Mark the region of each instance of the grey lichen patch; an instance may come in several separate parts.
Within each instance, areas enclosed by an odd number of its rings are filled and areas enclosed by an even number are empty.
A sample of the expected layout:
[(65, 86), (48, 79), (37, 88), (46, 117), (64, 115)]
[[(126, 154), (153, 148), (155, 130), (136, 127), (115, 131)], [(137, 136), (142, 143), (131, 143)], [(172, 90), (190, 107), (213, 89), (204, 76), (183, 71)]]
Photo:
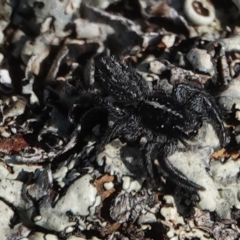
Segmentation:
[(214, 222), (210, 215), (212, 214), (207, 211), (202, 211), (201, 209), (197, 208), (194, 209), (195, 212), (190, 219), (183, 218), (180, 214), (179, 216), (178, 207), (176, 201), (176, 199), (171, 196), (167, 195), (163, 197), (163, 202), (161, 206), (160, 212), (164, 219), (161, 221), (168, 230), (167, 235), (170, 239), (175, 240), (180, 238), (183, 239), (196, 239), (194, 238), (207, 240), (220, 239), (222, 240), (227, 239), (238, 239), (240, 232), (238, 227), (235, 223), (231, 224), (224, 224), (215, 220)]
[[(27, 198), (26, 193), (23, 192), (24, 184), (20, 181), (17, 180), (1, 179), (0, 186), (1, 190), (0, 193), (0, 197), (6, 201), (7, 202), (11, 204), (16, 208), (24, 210), (26, 210), (32, 206), (33, 205), (31, 201)], [(22, 198), (19, 198), (19, 196), (22, 196)]]
[(3, 96), (2, 96), (0, 100), (0, 113), (1, 117), (0, 124), (0, 135), (3, 137), (9, 137), (17, 131), (16, 128), (16, 120), (19, 116), (23, 115), (26, 109), (27, 104), (27, 100), (23, 97), (19, 95), (13, 95), (9, 97)]
[(119, 33), (126, 31), (133, 31), (139, 34), (142, 33), (141, 28), (140, 30), (140, 25), (129, 19), (125, 18), (121, 16), (114, 15), (102, 10), (95, 7), (91, 6), (87, 4), (83, 4), (82, 6), (82, 10), (87, 18), (91, 21), (94, 22), (97, 18), (98, 22), (100, 22), (108, 25), (108, 29), (114, 30), (114, 32)]
[(239, 42), (240, 36), (238, 35), (234, 35), (228, 38), (219, 39), (209, 44), (209, 45), (213, 44), (214, 45), (218, 45), (218, 43), (221, 47), (220, 55), (222, 56), (227, 52), (231, 52), (238, 51), (236, 52), (240, 51), (240, 46)]
[(37, 201), (41, 200), (43, 198), (48, 195), (48, 192), (53, 183), (52, 174), (50, 169), (45, 169), (42, 171), (36, 171), (35, 174), (33, 181), (34, 181), (33, 184), (29, 185), (27, 188), (27, 192), (31, 198)]
[(234, 105), (240, 103), (240, 77), (233, 78), (225, 90), (221, 92), (218, 99), (219, 99), (219, 102), (223, 108), (224, 109), (228, 112), (231, 112)]
[(102, 24), (98, 24), (79, 18), (74, 20), (76, 34), (78, 39), (100, 39), (105, 40), (107, 36), (107, 33), (113, 33), (113, 30), (107, 28), (107, 26)]
[[(16, 155), (12, 155), (8, 160), (6, 157), (6, 162), (12, 161), (16, 163), (29, 163), (27, 164), (43, 162), (48, 158), (48, 156), (44, 150), (39, 148), (36, 148), (32, 147), (32, 148), (28, 146), (19, 152), (20, 153)], [(30, 166), (33, 168), (34, 169), (34, 166)], [(38, 167), (40, 166), (36, 167), (35, 168), (40, 168)], [(16, 167), (16, 166), (17, 165), (13, 166)]]
[(208, 73), (212, 77), (215, 73), (214, 67), (212, 62), (210, 54), (208, 54), (206, 50), (196, 48), (192, 48), (188, 53), (186, 56), (189, 62), (190, 62), (194, 69), (204, 73)]
[[(0, 194), (0, 198), (5, 202), (11, 206), (13, 206), (14, 209), (23, 222), (29, 223), (34, 214), (36, 209), (35, 210), (34, 204), (28, 197), (23, 182), (16, 180), (14, 180), (2, 178), (0, 182), (0, 190), (1, 188)], [(9, 223), (9, 219), (8, 219), (8, 225)]]
[[(22, 158), (17, 155), (13, 155), (8, 157), (6, 156), (3, 158), (4, 162), (1, 162), (0, 167), (0, 175), (3, 179), (4, 178), (11, 180), (14, 180), (24, 177), (24, 173), (30, 174), (35, 172), (37, 170), (42, 170), (42, 167), (40, 166), (34, 165), (30, 165), (26, 166), (23, 164), (18, 162), (19, 158), (22, 160)], [(9, 167), (12, 168), (13, 172), (9, 171)], [(37, 160), (33, 156), (34, 160), (34, 162), (35, 164)], [(28, 163), (32, 161), (27, 161)]]
[[(95, 208), (100, 204), (99, 199), (97, 195), (97, 190), (92, 183), (93, 179), (90, 174), (86, 174), (81, 177), (72, 183), (67, 190), (66, 194), (59, 199), (56, 203), (54, 209), (49, 202), (42, 202), (39, 208), (40, 213), (42, 217), (36, 224), (50, 230), (59, 231), (63, 231), (69, 227), (76, 225), (76, 222), (70, 222), (67, 213), (70, 213), (77, 216), (82, 217), (86, 217), (93, 216), (95, 212)], [(86, 227), (86, 222), (81, 225)]]
[(140, 152), (134, 148), (130, 147), (125, 144), (121, 143), (122, 142), (118, 139), (117, 139), (106, 145), (104, 151), (100, 153), (99, 154), (97, 158), (98, 164), (100, 165), (104, 164), (104, 171), (111, 174), (111, 175), (115, 175), (117, 176), (119, 181), (124, 176), (130, 176), (137, 179), (138, 180), (142, 181), (144, 179), (145, 173), (143, 173), (141, 169), (142, 160), (142, 156)]
[(5, 99), (4, 103), (6, 106), (3, 110), (2, 112), (3, 114), (2, 124), (4, 124), (5, 120), (12, 117), (16, 117), (22, 115), (24, 112), (27, 104), (27, 100), (24, 98), (20, 96), (12, 96), (14, 97)]
[(40, 71), (42, 61), (48, 56), (50, 52), (50, 48), (51, 44), (55, 37), (54, 32), (53, 32), (49, 30), (45, 32), (41, 35), (36, 38), (33, 42), (29, 40), (25, 42), (21, 52), (21, 57), (25, 64), (28, 64), (28, 70), (37, 75)]
[(164, 220), (161, 220), (161, 223), (168, 229), (167, 233), (167, 237), (172, 240), (175, 240), (179, 238), (177, 237), (181, 237), (183, 239), (187, 238), (190, 239), (196, 238), (203, 239), (209, 239), (204, 237), (205, 233), (205, 232), (198, 229), (193, 225), (193, 228), (191, 228), (188, 223), (187, 225), (183, 217), (178, 213), (173, 196), (167, 195), (163, 198), (164, 203), (160, 210), (160, 214), (161, 214)]
[(51, 234), (47, 234), (39, 232), (35, 232), (35, 233), (30, 235), (26, 240), (58, 240), (58, 237), (55, 235)]
[(2, 239), (7, 239), (8, 235), (9, 236), (11, 229), (9, 225), (9, 223), (12, 219), (14, 215), (14, 211), (7, 204), (2, 201), (0, 201), (0, 212), (1, 216), (4, 216), (4, 218), (0, 218), (0, 222), (1, 236)]
[(235, 207), (236, 209), (240, 209), (240, 200), (239, 195), (240, 197), (239, 179), (240, 167), (240, 163), (239, 159), (236, 161), (229, 159), (226, 163), (222, 163), (219, 161), (212, 161), (210, 167), (210, 173), (215, 183), (215, 185), (218, 190), (221, 197), (221, 199), (218, 206), (216, 210), (219, 215), (221, 218), (230, 219), (231, 217), (231, 211), (232, 207)]
[(215, 211), (217, 204), (218, 199), (220, 199), (220, 196), (216, 188), (214, 181), (206, 170), (209, 167), (208, 162), (210, 160), (210, 156), (212, 152), (211, 148), (205, 147), (206, 148), (192, 150), (184, 152), (185, 151), (178, 151), (168, 157), (168, 160), (190, 180), (198, 184), (206, 189), (205, 191), (199, 191), (200, 200), (199, 205), (203, 209), (211, 211)]
[(0, 16), (0, 44), (3, 44), (4, 42), (4, 34), (3, 32), (4, 30), (10, 22), (11, 20), (11, 16), (13, 9), (10, 3), (10, 1), (5, 1), (1, 3)]
[(5, 90), (7, 92), (11, 92), (13, 90), (12, 81), (11, 76), (10, 78), (9, 71), (6, 69), (0, 69), (0, 81), (1, 85), (0, 88), (3, 92)]
[(138, 192), (141, 188), (142, 186), (140, 182), (136, 180), (132, 180), (131, 177), (127, 176), (123, 176), (122, 179), (123, 184), (122, 185), (123, 190), (124, 190), (130, 193), (131, 192)]
[(72, 4), (65, 0), (62, 1), (58, 0), (48, 1), (44, 0), (38, 1), (32, 0), (28, 0), (29, 7), (30, 5), (34, 11), (36, 18), (36, 23), (38, 24), (42, 23), (48, 18), (52, 18), (56, 36), (63, 37), (67, 37), (70, 33), (71, 32), (65, 30), (66, 25), (71, 21), (73, 17), (73, 13), (78, 9), (79, 4), (75, 5), (76, 4)]
[(226, 225), (222, 223), (219, 223), (214, 226), (213, 233), (214, 239), (222, 240), (229, 239), (238, 239), (240, 235), (240, 231), (239, 227), (235, 224), (233, 224), (230, 226), (226, 226)]
[(15, 225), (11, 228), (11, 232), (6, 239), (8, 240), (17, 239), (25, 239), (30, 233), (32, 231), (21, 223), (19, 223)]
[(118, 0), (82, 0), (83, 3), (88, 4), (94, 7), (96, 7), (102, 9), (106, 9), (110, 4), (115, 3), (120, 1)]
[(233, 207), (238, 209), (240, 208), (239, 187), (239, 180), (240, 164), (239, 160), (235, 161), (229, 159), (227, 162), (223, 163), (219, 161), (211, 161), (209, 165), (210, 156), (212, 152), (208, 147), (192, 150), (186, 152), (182, 151), (178, 151), (172, 155), (168, 158), (173, 165), (187, 176), (188, 179), (204, 187), (206, 189), (203, 191), (198, 191), (198, 193), (200, 200), (198, 204), (201, 209), (206, 210), (212, 211), (216, 211), (219, 217), (226, 219), (231, 219), (231, 210)]
[(25, 94), (29, 96), (30, 94), (30, 99), (29, 101), (31, 105), (35, 105), (33, 104), (39, 105), (39, 100), (37, 96), (33, 90), (34, 80), (34, 78), (26, 79), (28, 78), (24, 79), (23, 80), (24, 85), (22, 89), (22, 92), (25, 96)]

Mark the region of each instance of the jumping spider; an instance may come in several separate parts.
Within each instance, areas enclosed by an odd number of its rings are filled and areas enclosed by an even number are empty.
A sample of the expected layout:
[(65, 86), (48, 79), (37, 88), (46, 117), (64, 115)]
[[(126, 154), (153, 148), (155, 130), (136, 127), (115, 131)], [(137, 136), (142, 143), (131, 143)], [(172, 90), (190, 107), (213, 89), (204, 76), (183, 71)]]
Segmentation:
[(114, 57), (104, 57), (97, 63), (96, 73), (96, 77), (108, 93), (115, 99), (117, 104), (113, 104), (100, 97), (96, 97), (99, 104), (108, 110), (116, 119), (116, 121), (113, 126), (108, 128), (101, 144), (101, 149), (112, 140), (118, 137), (123, 137), (128, 141), (133, 141), (139, 139), (144, 136), (147, 140), (141, 147), (145, 158), (144, 164), (147, 170), (148, 175), (151, 180), (154, 180), (153, 158), (157, 158), (162, 169), (179, 184), (192, 190), (204, 190), (203, 187), (191, 181), (183, 174), (172, 165), (168, 159), (168, 156), (176, 151), (178, 140), (187, 146), (186, 141), (196, 136), (204, 121), (211, 123), (218, 136), (222, 147), (226, 142), (226, 136), (223, 122), (216, 105), (211, 96), (201, 89), (184, 83), (175, 84), (170, 94), (160, 90), (155, 90), (151, 91), (148, 84), (139, 73), (129, 66), (121, 63)]

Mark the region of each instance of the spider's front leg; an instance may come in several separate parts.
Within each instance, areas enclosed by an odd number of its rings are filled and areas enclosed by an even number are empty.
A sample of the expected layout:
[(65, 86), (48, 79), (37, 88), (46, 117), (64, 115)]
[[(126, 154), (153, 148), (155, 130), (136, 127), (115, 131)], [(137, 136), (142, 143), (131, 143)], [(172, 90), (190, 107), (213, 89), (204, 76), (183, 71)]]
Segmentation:
[(186, 115), (190, 116), (189, 120), (196, 123), (196, 127), (200, 122), (205, 120), (210, 122), (215, 130), (219, 138), (221, 146), (225, 146), (227, 142), (226, 132), (224, 126), (220, 113), (215, 102), (213, 98), (203, 90), (199, 88), (187, 85), (188, 84), (180, 83), (182, 84), (175, 85), (172, 92), (172, 96), (176, 103), (183, 107), (186, 111)]
[(205, 190), (205, 188), (192, 181), (191, 181), (182, 173), (176, 168), (172, 165), (172, 163), (168, 160), (168, 156), (169, 156), (174, 153), (177, 149), (177, 141), (173, 139), (166, 139), (168, 140), (164, 143), (160, 142), (156, 143), (157, 142), (153, 143), (149, 142), (145, 148), (145, 154), (146, 166), (151, 179), (152, 178), (154, 177), (153, 172), (152, 159), (150, 159), (151, 155), (156, 155), (159, 161), (159, 168), (160, 166), (162, 172), (167, 174), (170, 180), (178, 185), (179, 185), (192, 191)]
[(150, 136), (147, 134), (149, 140), (143, 145), (142, 149), (144, 153), (145, 159), (144, 167), (146, 168), (149, 179), (151, 183), (154, 182), (156, 183), (156, 175), (154, 174), (153, 159), (157, 157), (160, 170), (160, 172), (165, 173), (169, 178), (169, 180), (183, 187), (192, 191), (205, 190), (205, 188), (188, 179), (183, 173), (173, 166), (173, 164), (167, 158), (177, 150), (177, 140), (173, 139), (169, 139), (166, 135), (159, 135), (156, 137)]
[(139, 122), (139, 119), (134, 116), (130, 115), (125, 112), (125, 116), (117, 120), (112, 126), (108, 128), (101, 142), (98, 152), (102, 151), (105, 145), (113, 140), (118, 137), (124, 136), (127, 139), (134, 140), (138, 138), (141, 134), (141, 130), (138, 126)]
[(163, 158), (161, 162), (160, 163), (161, 168), (162, 166), (163, 171), (165, 171), (168, 175), (169, 176), (171, 181), (176, 183), (181, 186), (192, 191), (206, 190), (205, 189), (205, 188), (190, 180), (179, 170), (173, 166), (173, 164), (168, 160), (168, 156), (170, 156), (170, 153), (169, 155), (165, 154), (166, 152), (173, 153), (176, 151), (176, 143), (172, 142), (174, 143), (167, 143), (163, 148)]

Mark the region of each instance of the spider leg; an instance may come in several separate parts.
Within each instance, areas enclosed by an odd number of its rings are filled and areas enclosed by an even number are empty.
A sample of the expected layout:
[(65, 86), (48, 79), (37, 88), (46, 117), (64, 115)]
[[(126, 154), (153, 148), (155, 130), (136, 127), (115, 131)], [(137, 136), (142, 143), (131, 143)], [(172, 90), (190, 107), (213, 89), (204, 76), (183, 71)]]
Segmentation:
[(157, 157), (160, 159), (159, 164), (160, 167), (162, 172), (167, 174), (170, 180), (171, 181), (183, 187), (192, 191), (205, 190), (205, 188), (189, 180), (183, 173), (173, 166), (173, 164), (169, 161), (167, 156), (171, 155), (175, 150), (176, 152), (176, 143), (174, 142), (170, 143), (168, 140), (163, 146), (161, 142), (149, 142), (144, 145), (145, 164), (146, 169), (151, 182), (155, 182), (154, 177), (153, 164), (152, 159), (153, 161), (153, 157), (157, 152)]
[(169, 176), (169, 180), (183, 187), (192, 191), (203, 190), (205, 190), (205, 188), (189, 180), (183, 173), (173, 166), (171, 162), (168, 160), (168, 156), (175, 152), (176, 150), (176, 142), (171, 142), (167, 141), (162, 148), (159, 149), (158, 153), (158, 157), (161, 158), (161, 161), (159, 161), (159, 164), (162, 170)]
[(227, 138), (225, 129), (223, 123), (223, 122), (218, 111), (208, 98), (203, 97), (201, 93), (196, 93), (190, 100), (188, 104), (186, 104), (186, 109), (189, 109), (190, 111), (194, 111), (198, 114), (196, 114), (196, 120), (198, 116), (199, 117), (205, 118), (211, 123), (217, 134), (220, 140), (221, 146), (225, 146), (227, 142)]
[[(126, 136), (129, 135), (131, 139), (138, 137), (141, 133), (141, 129), (138, 128), (138, 121), (140, 120), (135, 117), (130, 115), (128, 115), (116, 121), (113, 126), (108, 128), (102, 140), (100, 147), (98, 151), (102, 151), (105, 145), (114, 139), (122, 135)], [(129, 129), (131, 129), (130, 133), (129, 130)]]
[(183, 187), (192, 191), (201, 190), (205, 190), (205, 188), (197, 184), (192, 181), (191, 181), (182, 173), (172, 165), (170, 161), (169, 161), (167, 157), (165, 157), (161, 163), (160, 164), (160, 165), (163, 169), (171, 178), (170, 180), (174, 182)]
[(118, 136), (119, 136), (121, 129), (125, 127), (126, 123), (126, 119), (120, 119), (115, 122), (113, 126), (109, 127), (104, 135), (104, 136), (98, 149), (98, 152), (101, 152), (104, 148), (105, 145)]
[(63, 156), (63, 154), (68, 154), (78, 148), (78, 149), (83, 146), (84, 141), (84, 137), (92, 132), (93, 127), (97, 125), (98, 124), (103, 125), (107, 125), (107, 118), (102, 108), (96, 107), (89, 110), (85, 113), (83, 115), (80, 122), (76, 125), (75, 129), (72, 133), (70, 138), (68, 142), (63, 148), (59, 154), (55, 157), (54, 157), (53, 161), (62, 161), (58, 158)]
[(209, 121), (213, 126), (220, 140), (222, 146), (226, 145), (227, 140), (226, 133), (220, 113), (213, 98), (206, 93), (202, 90), (196, 87), (190, 86), (182, 83), (174, 86), (172, 94), (175, 101), (184, 107), (191, 116), (193, 121), (197, 122), (197, 125), (201, 125), (200, 123), (201, 119)]
[(144, 149), (144, 154), (145, 160), (144, 165), (146, 166), (147, 172), (150, 178), (151, 183), (153, 180), (154, 182), (154, 175), (153, 168), (152, 157), (153, 153), (156, 149), (156, 144), (151, 142), (147, 142), (149, 143), (143, 144), (145, 145), (141, 148)]
[(95, 103), (103, 107), (104, 108), (114, 116), (112, 117), (118, 118), (116, 119), (121, 119), (125, 117), (127, 114), (127, 112), (120, 108), (113, 105), (113, 104), (106, 100), (102, 98), (97, 94), (95, 94), (94, 99)]

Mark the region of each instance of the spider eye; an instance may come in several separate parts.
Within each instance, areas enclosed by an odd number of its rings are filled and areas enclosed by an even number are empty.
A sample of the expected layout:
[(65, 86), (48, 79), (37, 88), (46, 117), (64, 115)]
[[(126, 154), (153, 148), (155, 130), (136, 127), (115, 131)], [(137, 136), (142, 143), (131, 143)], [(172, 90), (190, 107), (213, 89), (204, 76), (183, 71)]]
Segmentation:
[(190, 130), (185, 132), (184, 134), (185, 134), (187, 138), (191, 138), (196, 136), (198, 132), (198, 130), (194, 129), (195, 130)]
[(196, 129), (192, 131), (191, 136), (194, 137), (198, 134), (198, 130)]

